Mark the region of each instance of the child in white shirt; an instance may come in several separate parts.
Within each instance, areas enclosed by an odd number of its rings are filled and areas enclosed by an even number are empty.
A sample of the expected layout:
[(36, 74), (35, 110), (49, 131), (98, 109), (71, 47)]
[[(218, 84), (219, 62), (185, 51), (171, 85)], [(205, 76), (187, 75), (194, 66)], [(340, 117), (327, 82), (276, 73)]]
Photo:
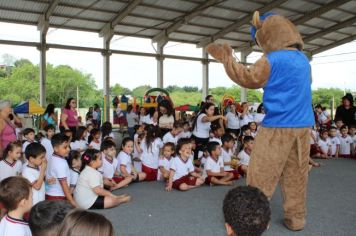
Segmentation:
[(27, 146), (31, 143), (35, 142), (35, 131), (31, 128), (27, 128), (23, 130), (23, 135), (25, 139), (25, 143), (24, 141), (22, 148), (22, 152), (24, 153)]
[(16, 141), (14, 142), (10, 142), (5, 149), (3, 153), (4, 155), (3, 159), (0, 162), (0, 182), (7, 177), (16, 176), (20, 175), (22, 171), (22, 167), (23, 167), (22, 163), (19, 159), (21, 158), (22, 154), (22, 145), (20, 141)]
[(71, 150), (67, 159), (68, 165), (70, 169), (70, 188), (72, 193), (73, 193), (75, 188), (80, 174), (80, 170), (82, 165), (81, 154), (80, 152), (75, 150)]
[(320, 133), (320, 138), (318, 142), (318, 147), (320, 152), (316, 155), (316, 157), (323, 158), (328, 158), (331, 154), (331, 143), (328, 134), (328, 130), (322, 130)]
[(94, 149), (100, 151), (101, 141), (101, 133), (99, 129), (95, 128), (94, 128), (90, 131), (90, 135), (88, 139), (89, 147), (89, 149)]
[(177, 120), (173, 125), (173, 129), (169, 132), (166, 133), (163, 137), (163, 142), (164, 144), (170, 142), (174, 144), (175, 146), (177, 143), (179, 138), (181, 138), (181, 136), (180, 135), (183, 130), (183, 126), (181, 122), (177, 122)]
[(243, 149), (238, 155), (239, 162), (238, 165), (238, 170), (241, 175), (246, 175), (248, 170), (248, 167), (250, 159), (250, 155), (252, 151), (254, 140), (255, 139), (251, 136), (245, 136), (243, 142)]
[(82, 156), (82, 171), (79, 177), (74, 193), (74, 198), (78, 204), (80, 208), (87, 209), (102, 209), (111, 208), (116, 206), (120, 204), (129, 202), (131, 198), (130, 196), (125, 194), (117, 196), (113, 194), (109, 191), (104, 189), (103, 178), (101, 174), (97, 169), (102, 166), (102, 154), (98, 151), (94, 149), (88, 149)]
[(331, 151), (330, 155), (333, 157), (338, 158), (339, 156), (340, 144), (340, 140), (338, 136), (337, 135), (337, 131), (336, 127), (330, 127), (329, 132), (331, 147)]
[(340, 128), (341, 136), (339, 137), (340, 141), (340, 150), (339, 155), (340, 157), (349, 158), (351, 157), (352, 151), (354, 147), (353, 146), (353, 140), (348, 134), (348, 128), (347, 126), (343, 126)]
[(237, 170), (237, 162), (236, 158), (235, 160), (232, 159), (233, 155), (234, 139), (232, 135), (228, 133), (222, 136), (222, 144), (223, 142), (222, 149), (222, 153), (221, 157), (223, 158), (224, 164), (224, 169), (225, 171), (233, 174), (234, 176), (234, 180), (236, 180), (240, 178), (240, 175)]
[(119, 153), (118, 158), (120, 169), (120, 174), (125, 178), (132, 178), (132, 182), (136, 182), (145, 180), (146, 176), (146, 174), (142, 172), (137, 172), (132, 163), (131, 156), (132, 151), (133, 153), (133, 141), (131, 138), (127, 137), (123, 139), (122, 144), (122, 151)]
[(166, 189), (167, 191), (171, 191), (173, 187), (178, 190), (185, 191), (201, 186), (204, 182), (204, 180), (198, 173), (194, 172), (194, 168), (193, 164), (190, 160), (189, 162), (189, 158), (192, 152), (191, 148), (191, 144), (188, 140), (184, 142), (179, 142), (177, 146), (178, 154), (176, 157), (171, 159), (170, 166), (170, 173), (168, 183)]
[(27, 146), (25, 152), (25, 156), (27, 160), (27, 165), (23, 168), (22, 175), (24, 178), (28, 179), (32, 186), (32, 193), (33, 205), (34, 205), (41, 201), (45, 201), (45, 185), (44, 180), (47, 166), (46, 151), (42, 145), (38, 143), (32, 143)]
[(170, 162), (174, 154), (175, 145), (173, 143), (169, 142), (163, 145), (163, 155), (159, 160), (159, 169), (158, 173), (157, 180), (166, 181), (167, 181), (169, 177), (170, 167)]
[(183, 130), (180, 135), (180, 138), (190, 138), (192, 134), (190, 130), (190, 127), (189, 122), (184, 122), (183, 125)]
[(46, 137), (42, 138), (40, 143), (43, 145), (46, 150), (46, 157), (47, 161), (52, 156), (53, 152), (53, 147), (51, 143), (51, 139), (55, 133), (55, 127), (52, 125), (47, 125), (44, 129), (46, 133)]
[[(32, 236), (30, 229), (27, 222), (25, 222), (23, 218), (25, 213), (29, 212), (32, 206), (32, 195), (31, 186), (30, 182), (26, 179), (22, 177), (18, 176), (14, 176), (4, 179), (0, 184), (0, 199), (2, 199), (2, 203), (8, 211), (7, 215), (3, 217), (0, 223), (0, 236)], [(8, 190), (11, 189), (11, 191)]]
[(77, 151), (81, 154), (85, 152), (88, 147), (87, 141), (85, 139), (87, 135), (87, 128), (83, 126), (79, 126), (81, 127), (78, 127), (76, 132), (76, 136), (73, 142), (70, 143), (70, 146), (72, 150), (76, 150)]

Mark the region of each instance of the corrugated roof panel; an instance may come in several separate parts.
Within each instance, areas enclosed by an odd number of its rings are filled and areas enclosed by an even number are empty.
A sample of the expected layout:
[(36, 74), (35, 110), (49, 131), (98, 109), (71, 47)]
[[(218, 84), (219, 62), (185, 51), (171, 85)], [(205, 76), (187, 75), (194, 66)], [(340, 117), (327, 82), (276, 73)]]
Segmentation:
[(211, 25), (217, 27), (224, 28), (234, 22), (230, 21), (227, 21), (218, 19), (210, 18), (202, 16), (198, 16), (194, 18), (189, 22), (200, 24), (209, 25)]
[(135, 34), (148, 35), (155, 35), (159, 33), (160, 31), (161, 30), (151, 29), (147, 29), (138, 27), (122, 25), (121, 24), (115, 27), (115, 33), (121, 34), (119, 33), (131, 34), (134, 36)]
[(233, 0), (229, 0), (225, 2), (221, 4), (221, 5), (232, 8), (233, 9), (245, 11), (253, 11), (263, 6), (265, 4), (261, 4), (254, 2), (253, 2), (246, 0), (238, 0), (240, 1)]
[(203, 27), (194, 26), (187, 24), (189, 25), (184, 25), (178, 29), (184, 31), (185, 31), (193, 33), (195, 32), (203, 34), (208, 34), (206, 35), (213, 34), (219, 31), (218, 29), (205, 28)]
[(70, 19), (70, 20), (65, 22), (64, 26), (69, 27), (73, 27), (86, 29), (95, 30), (99, 31), (105, 24), (106, 23), (94, 22), (90, 22), (82, 20), (74, 19)]
[(309, 42), (309, 44), (313, 44), (323, 46), (333, 43), (333, 41), (321, 38), (319, 38), (314, 40), (313, 40)]
[(356, 25), (354, 25), (352, 26), (346, 27), (338, 30), (337, 32), (339, 32), (347, 34), (354, 34), (356, 31)]
[(227, 43), (232, 47), (238, 47), (245, 43), (245, 42), (238, 41), (234, 40), (220, 39), (219, 39), (215, 41), (215, 43), (224, 44), (222, 43)]
[(291, 9), (299, 10), (304, 10), (311, 11), (316, 9), (320, 7), (320, 5), (312, 2), (303, 0), (304, 1), (299, 0), (297, 1), (293, 0), (289, 0), (281, 5)]
[(202, 39), (204, 37), (202, 36), (188, 34), (182, 33), (173, 32), (175, 33), (170, 34), (169, 37), (170, 39), (186, 41), (192, 41), (196, 42)]
[(318, 32), (319, 30), (314, 28), (303, 25), (298, 25), (297, 28), (302, 35), (308, 35), (313, 34)]
[[(124, 8), (126, 7), (127, 3), (117, 2), (119, 1), (108, 0), (104, 0), (106, 1), (101, 1), (97, 3), (93, 6), (94, 9), (99, 8), (103, 10), (111, 11), (115, 11), (118, 12)], [(86, 2), (88, 2), (87, 0)]]
[(241, 18), (247, 15), (248, 14), (241, 13), (239, 12), (226, 9), (214, 7), (210, 7), (204, 11), (205, 14), (210, 15), (213, 17), (215, 16), (218, 17), (225, 18), (228, 20), (236, 20)]
[(1, 10), (0, 8), (0, 17), (3, 19), (14, 21), (24, 22), (31, 23), (37, 23), (40, 16), (39, 14), (26, 13), (20, 12), (11, 11)]
[(126, 23), (131, 24), (135, 24), (150, 27), (150, 26), (154, 26), (158, 28), (164, 28), (170, 25), (169, 21), (167, 24), (165, 21), (162, 21), (151, 19), (137, 17), (127, 16), (120, 22), (124, 24)]
[(352, 1), (348, 2), (338, 7), (341, 9), (346, 10), (352, 12), (356, 14), (356, 1)]
[(328, 39), (335, 41), (338, 41), (343, 39), (349, 36), (346, 36), (348, 35), (337, 33), (338, 32), (334, 32), (327, 34), (322, 37)]
[(93, 20), (96, 19), (103, 21), (110, 21), (113, 17), (114, 15), (109, 13), (96, 11), (92, 10), (84, 10), (80, 8), (75, 7), (59, 6), (55, 8), (54, 13), (55, 14), (58, 16), (62, 15), (69, 16), (80, 16), (84, 18), (92, 18)]
[(180, 17), (184, 14), (177, 12), (157, 9), (149, 8), (150, 7), (137, 6), (132, 12), (132, 13), (136, 13), (145, 16), (149, 16), (162, 18), (169, 19), (173, 19), (179, 17)]
[(20, 0), (1, 0), (0, 3), (0, 7), (7, 7), (22, 10), (37, 12), (44, 12), (48, 5), (47, 3), (36, 2), (32, 2)]
[(199, 5), (196, 3), (185, 1), (176, 1), (158, 0), (143, 0), (144, 5), (145, 4), (154, 5), (160, 7), (166, 7), (174, 9), (176, 9), (179, 11), (190, 11)]
[(323, 18), (323, 19), (318, 18), (314, 18), (304, 23), (309, 24), (312, 26), (315, 25), (316, 27), (325, 28), (330, 27), (336, 24), (336, 22), (334, 22), (330, 20), (330, 21)]
[(323, 16), (330, 19), (334, 19), (336, 21), (343, 21), (348, 19), (354, 16), (355, 15), (351, 14), (334, 9), (332, 10), (331, 10), (327, 12), (322, 15)]
[(236, 40), (238, 40), (247, 41), (252, 40), (250, 34), (244, 34), (237, 32), (232, 32), (228, 33), (225, 37), (232, 38), (236, 38)]

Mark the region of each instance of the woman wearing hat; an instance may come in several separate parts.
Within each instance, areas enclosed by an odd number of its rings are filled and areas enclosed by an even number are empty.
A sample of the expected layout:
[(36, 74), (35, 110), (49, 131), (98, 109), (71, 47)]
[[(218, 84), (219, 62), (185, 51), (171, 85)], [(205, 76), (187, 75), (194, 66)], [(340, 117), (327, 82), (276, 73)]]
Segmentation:
[(356, 125), (356, 108), (353, 104), (353, 96), (349, 93), (348, 93), (343, 97), (342, 98), (342, 106), (341, 104), (338, 108), (337, 106), (336, 112), (335, 119), (338, 118), (342, 119), (343, 123), (349, 127), (351, 126), (349, 125)]

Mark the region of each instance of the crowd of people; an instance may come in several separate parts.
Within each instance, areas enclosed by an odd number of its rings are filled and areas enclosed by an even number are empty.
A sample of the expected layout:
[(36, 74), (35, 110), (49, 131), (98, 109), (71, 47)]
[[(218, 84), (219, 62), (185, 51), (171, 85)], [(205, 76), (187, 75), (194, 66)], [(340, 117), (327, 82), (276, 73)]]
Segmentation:
[[(45, 112), (43, 125), (45, 135), (30, 128), (21, 129), (21, 122), (13, 112), (9, 101), (0, 101), (0, 190), (1, 212), (0, 235), (7, 235), (38, 235), (58, 235), (47, 233), (54, 231), (61, 235), (75, 235), (67, 232), (84, 229), (90, 224), (95, 224), (100, 235), (114, 235), (111, 223), (103, 216), (85, 210), (110, 208), (132, 201), (128, 194), (115, 195), (112, 191), (143, 181), (160, 181), (167, 191), (176, 190), (185, 191), (205, 185), (233, 185), (235, 181), (246, 176), (254, 141), (264, 116), (263, 103), (258, 107), (257, 113), (251, 112), (248, 103), (242, 103), (240, 107), (233, 103), (228, 105), (222, 115), (215, 106), (213, 96), (208, 95), (197, 113), (192, 116), (177, 120), (171, 102), (167, 100), (160, 101), (157, 108), (134, 108), (130, 104), (125, 115), (129, 135), (122, 140), (120, 147), (117, 146), (110, 121), (101, 123), (100, 108), (96, 105), (87, 113), (84, 125), (78, 117), (75, 99), (69, 98), (63, 109), (59, 122), (54, 112), (54, 106), (50, 103)], [(342, 98), (343, 103), (337, 110), (334, 121), (321, 105), (315, 107), (317, 125), (311, 129), (311, 157), (324, 158), (351, 157), (355, 156), (356, 138), (355, 109), (353, 105), (353, 99), (349, 94)], [(260, 215), (250, 209), (252, 217), (261, 217), (261, 233), (267, 228), (270, 212), (267, 199), (265, 201), (257, 200), (264, 194), (252, 188), (242, 189), (240, 187), (229, 192), (224, 202), (224, 213), (229, 235), (242, 229), (235, 225), (244, 221), (237, 221), (234, 217), (245, 210), (240, 204), (257, 201), (256, 206), (265, 209)], [(317, 162), (310, 159), (310, 166), (320, 166)], [(240, 203), (232, 202), (231, 198), (240, 199)], [(248, 200), (254, 191), (256, 199)], [(238, 212), (230, 209), (234, 207), (239, 208)], [(256, 225), (250, 228), (258, 229)], [(26, 222), (30, 222), (30, 229)]]

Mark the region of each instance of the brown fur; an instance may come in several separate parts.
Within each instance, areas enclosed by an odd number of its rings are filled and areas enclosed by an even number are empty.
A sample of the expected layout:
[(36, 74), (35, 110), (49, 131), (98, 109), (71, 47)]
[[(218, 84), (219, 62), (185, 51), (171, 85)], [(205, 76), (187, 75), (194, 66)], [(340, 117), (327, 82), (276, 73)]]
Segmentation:
[[(260, 189), (270, 198), (271, 198), (278, 183), (280, 183), (283, 197), (283, 203), (285, 218), (285, 226), (292, 230), (299, 230), (303, 229), (305, 225), (306, 209), (306, 193), (308, 177), (309, 150), (310, 148), (309, 141), (310, 137), (309, 132), (309, 128), (266, 128), (262, 127), (257, 135), (252, 153), (247, 176), (247, 183)], [(281, 16), (271, 16), (261, 23), (258, 12), (257, 11), (253, 17), (252, 22), (255, 26), (257, 30), (256, 39), (265, 54), (279, 50), (302, 50), (304, 45), (301, 37), (295, 26), (287, 19)], [(232, 48), (228, 45), (211, 44), (207, 46), (206, 51), (223, 64), (227, 75), (235, 82), (241, 86), (248, 88), (262, 88), (267, 84), (270, 73), (270, 66), (265, 56), (262, 56), (255, 64), (248, 67), (236, 62), (232, 55)]]

